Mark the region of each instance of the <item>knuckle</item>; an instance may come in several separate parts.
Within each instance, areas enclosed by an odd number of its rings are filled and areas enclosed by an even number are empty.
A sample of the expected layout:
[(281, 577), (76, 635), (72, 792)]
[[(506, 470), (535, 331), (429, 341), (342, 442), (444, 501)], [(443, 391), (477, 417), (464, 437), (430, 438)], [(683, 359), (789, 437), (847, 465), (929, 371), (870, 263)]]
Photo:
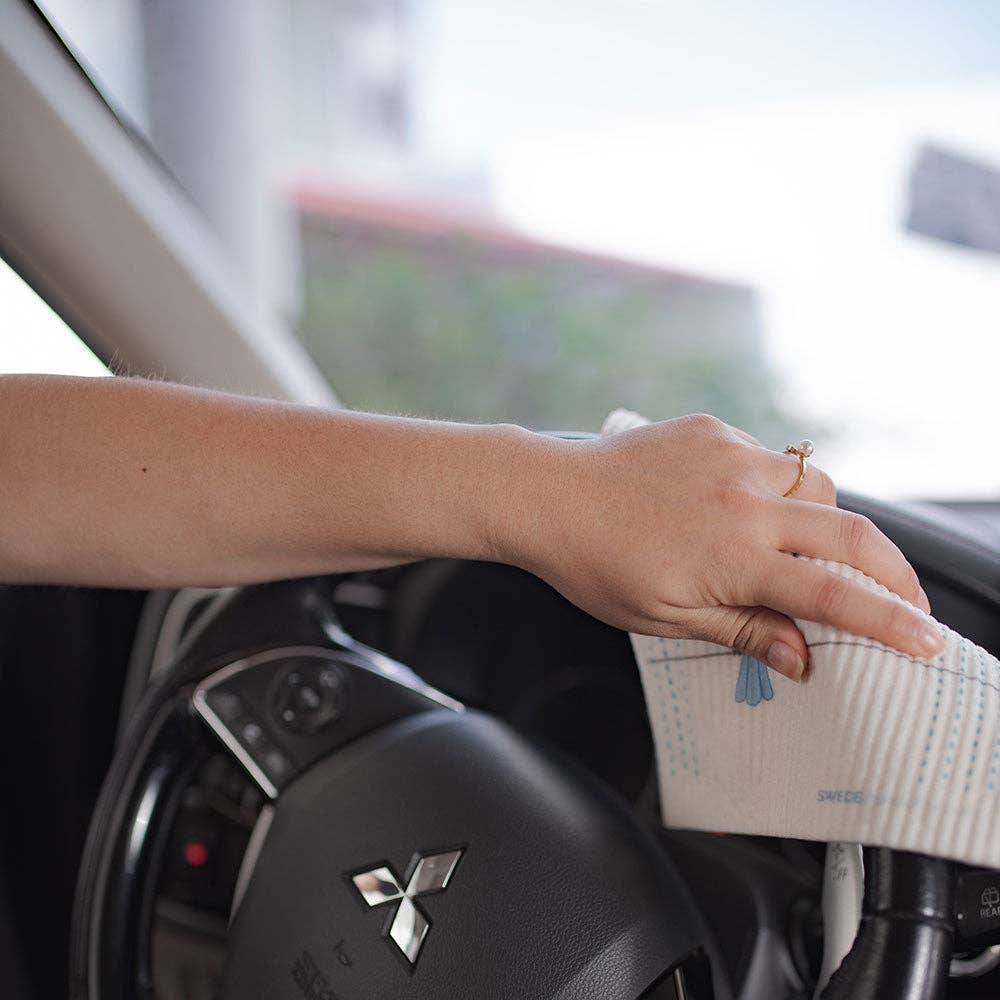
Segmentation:
[(824, 470), (813, 467), (813, 471), (816, 475), (817, 485), (817, 491), (822, 499), (835, 505), (837, 497), (837, 492), (835, 484), (832, 478)]
[(632, 607), (635, 614), (643, 620), (647, 621), (658, 622), (662, 621), (664, 616), (664, 604), (658, 600), (655, 596), (649, 595), (640, 598), (632, 603)]
[(741, 652), (754, 652), (757, 638), (756, 618), (752, 611), (740, 614), (734, 622), (729, 638), (730, 640), (727, 644)]
[(741, 509), (745, 501), (745, 485), (737, 479), (727, 477), (717, 481), (712, 492), (717, 503), (722, 507), (728, 509)]
[(849, 556), (857, 556), (861, 554), (869, 547), (875, 529), (871, 521), (862, 515), (851, 513), (844, 513), (841, 519), (841, 540), (843, 548)]
[(913, 630), (914, 625), (911, 612), (899, 601), (891, 600), (891, 607), (887, 609), (884, 621), (887, 633), (896, 638), (901, 639), (909, 635)]
[(815, 586), (811, 603), (817, 621), (828, 621), (835, 616), (843, 607), (846, 602), (850, 592), (850, 585), (845, 578), (830, 573)]
[(631, 604), (635, 613), (646, 619), (653, 621), (663, 621), (670, 606), (668, 601), (655, 586), (644, 589), (633, 597)]
[(716, 498), (719, 505), (728, 512), (745, 517), (755, 514), (759, 504), (759, 497), (753, 492), (740, 479), (730, 479), (719, 483)]
[(724, 426), (722, 421), (712, 415), (703, 413), (690, 414), (682, 418), (691, 430), (703, 435), (715, 437), (719, 436)]

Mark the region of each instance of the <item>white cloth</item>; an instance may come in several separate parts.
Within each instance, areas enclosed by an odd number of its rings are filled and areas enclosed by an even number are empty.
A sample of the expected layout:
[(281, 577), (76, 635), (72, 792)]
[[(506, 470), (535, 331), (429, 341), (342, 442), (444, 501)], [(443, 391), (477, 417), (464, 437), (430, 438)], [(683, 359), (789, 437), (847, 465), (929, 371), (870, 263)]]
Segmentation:
[[(752, 658), (708, 642), (632, 636), (654, 738), (664, 824), (674, 827), (832, 841), (852, 841), (922, 852), (1000, 869), (1000, 661), (942, 624), (946, 650), (934, 659), (919, 659), (829, 626), (796, 620), (811, 650), (809, 673), (803, 684), (790, 681)], [(645, 422), (626, 411), (614, 411), (603, 430), (611, 434)], [(886, 590), (856, 570), (837, 563), (820, 563), (833, 572), (856, 579), (875, 592)]]

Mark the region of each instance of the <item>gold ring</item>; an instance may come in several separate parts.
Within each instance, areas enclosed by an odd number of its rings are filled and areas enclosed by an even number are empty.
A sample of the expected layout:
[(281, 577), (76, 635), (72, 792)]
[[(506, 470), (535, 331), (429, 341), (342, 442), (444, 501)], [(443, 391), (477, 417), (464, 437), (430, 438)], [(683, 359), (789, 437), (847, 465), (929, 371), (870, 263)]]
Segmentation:
[(804, 481), (806, 473), (806, 459), (813, 454), (814, 446), (812, 441), (805, 439), (797, 445), (790, 445), (786, 446), (784, 453), (796, 456), (799, 463), (798, 475), (796, 481), (782, 496), (786, 498), (790, 497), (800, 488)]

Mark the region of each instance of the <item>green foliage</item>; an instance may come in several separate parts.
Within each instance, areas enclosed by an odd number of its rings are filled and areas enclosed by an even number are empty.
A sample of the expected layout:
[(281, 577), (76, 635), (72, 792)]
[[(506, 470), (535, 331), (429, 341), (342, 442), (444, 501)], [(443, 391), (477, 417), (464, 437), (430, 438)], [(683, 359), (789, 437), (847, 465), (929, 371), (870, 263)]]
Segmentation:
[(702, 282), (660, 278), (653, 273), (567, 258), (507, 258), (470, 240), (456, 240), (432, 248), (338, 238), (327, 231), (306, 234), (307, 283), (300, 337), (346, 403), (360, 409), (477, 421), (512, 421), (540, 429), (597, 430), (609, 410), (624, 405), (656, 420), (694, 411), (709, 411), (774, 443), (783, 442), (789, 427), (775, 403), (776, 386), (763, 358), (757, 330), (755, 296), (749, 290)]

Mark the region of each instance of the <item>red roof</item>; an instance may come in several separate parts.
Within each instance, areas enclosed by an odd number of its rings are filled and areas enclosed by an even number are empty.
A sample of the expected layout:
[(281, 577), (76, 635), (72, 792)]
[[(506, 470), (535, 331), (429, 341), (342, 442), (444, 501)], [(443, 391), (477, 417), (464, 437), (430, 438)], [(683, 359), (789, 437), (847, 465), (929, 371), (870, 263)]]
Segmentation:
[(660, 282), (710, 286), (717, 289), (747, 290), (746, 286), (578, 249), (531, 238), (497, 220), (481, 215), (453, 211), (434, 203), (385, 198), (323, 185), (300, 184), (291, 189), (292, 201), (299, 210), (311, 216), (334, 221), (345, 221), (369, 227), (387, 230), (405, 237), (429, 241), (452, 237), (467, 237), (510, 256), (543, 258), (548, 261), (563, 259), (604, 271), (625, 272), (634, 277)]

